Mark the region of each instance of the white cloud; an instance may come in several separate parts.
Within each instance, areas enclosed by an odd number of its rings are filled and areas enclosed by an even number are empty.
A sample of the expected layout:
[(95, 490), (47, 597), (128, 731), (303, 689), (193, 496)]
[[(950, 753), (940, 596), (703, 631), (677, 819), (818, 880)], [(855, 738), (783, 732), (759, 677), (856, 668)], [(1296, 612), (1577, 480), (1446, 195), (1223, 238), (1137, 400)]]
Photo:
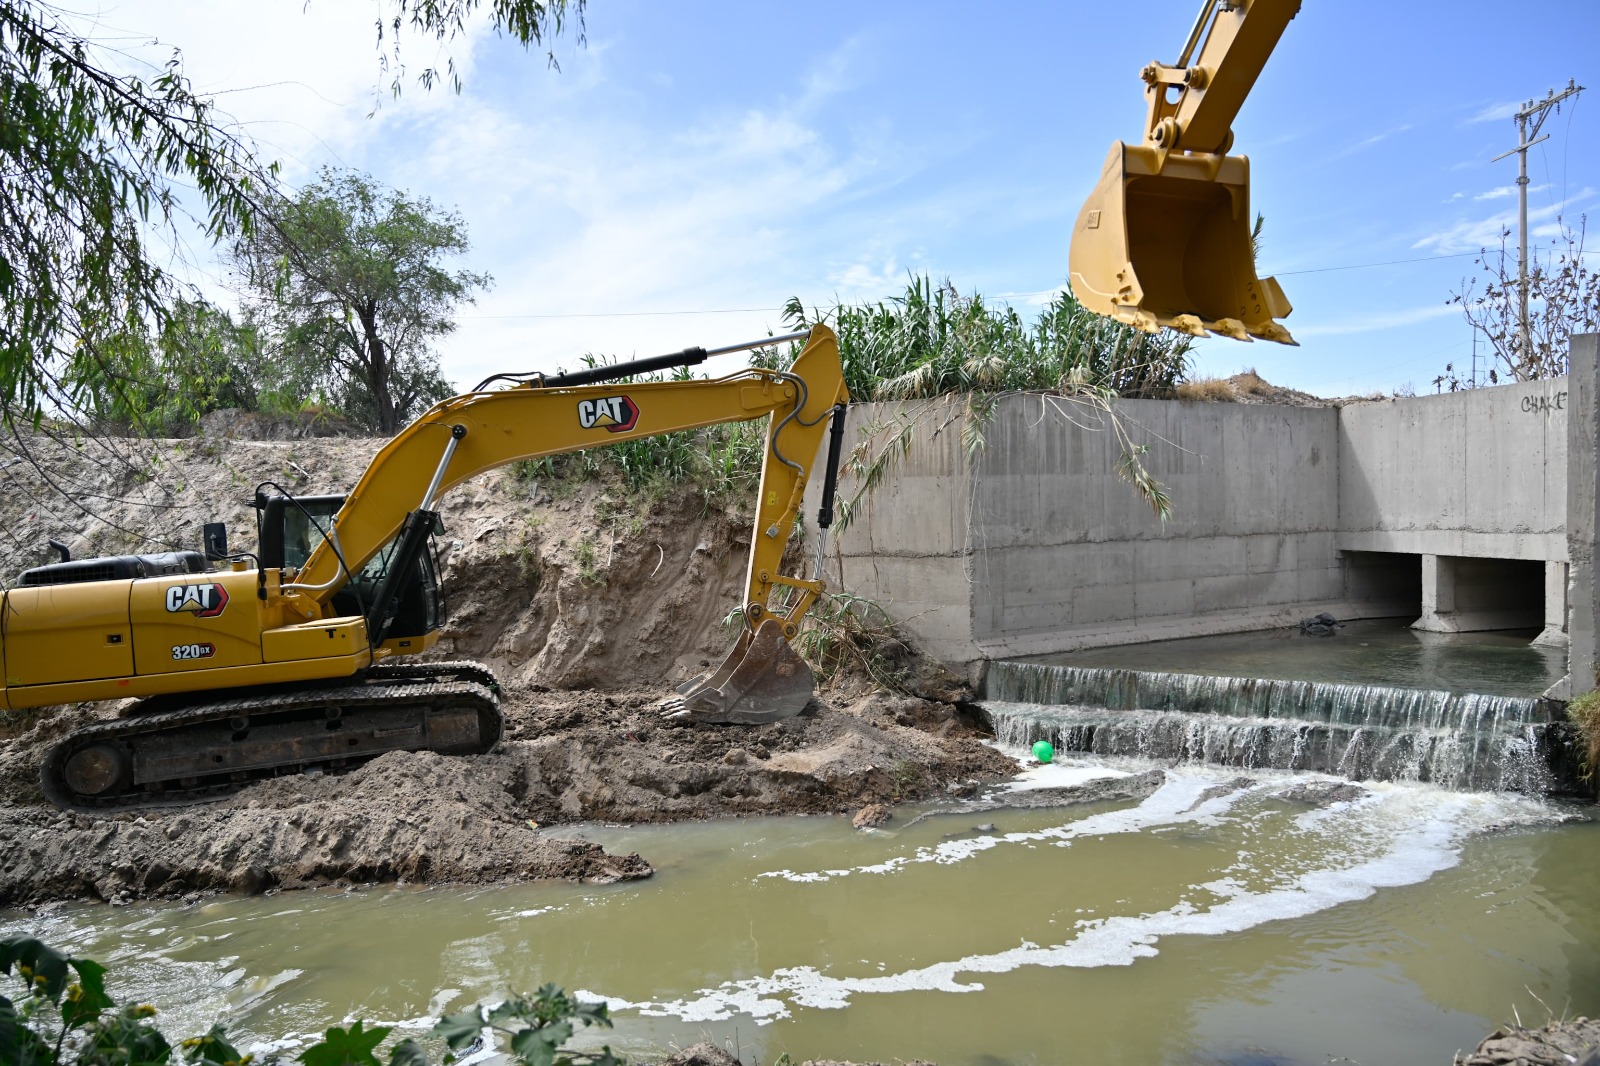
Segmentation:
[[(1517, 187), (1513, 185), (1503, 185), (1473, 196), (1474, 201), (1483, 201), (1506, 198), (1516, 195)], [(1529, 187), (1528, 193), (1532, 194), (1544, 191), (1550, 188), (1546, 183)]]
[[(1415, 249), (1430, 251), (1442, 255), (1473, 251), (1498, 244), (1506, 231), (1515, 232), (1518, 214), (1517, 209), (1509, 208), (1484, 218), (1459, 220), (1451, 225), (1420, 238), (1410, 246)], [(1530, 232), (1537, 232), (1537, 226), (1543, 224), (1553, 225), (1556, 218), (1567, 213), (1568, 209), (1594, 198), (1597, 190), (1586, 187), (1575, 195), (1557, 203), (1529, 207)]]
[(1522, 105), (1517, 102), (1503, 102), (1486, 106), (1466, 120), (1466, 124), (1476, 124), (1507, 119), (1513, 117)]
[(1370, 136), (1347, 147), (1335, 154), (1334, 158), (1341, 158), (1358, 153), (1389, 138), (1409, 131), (1413, 128), (1411, 124), (1404, 124)]

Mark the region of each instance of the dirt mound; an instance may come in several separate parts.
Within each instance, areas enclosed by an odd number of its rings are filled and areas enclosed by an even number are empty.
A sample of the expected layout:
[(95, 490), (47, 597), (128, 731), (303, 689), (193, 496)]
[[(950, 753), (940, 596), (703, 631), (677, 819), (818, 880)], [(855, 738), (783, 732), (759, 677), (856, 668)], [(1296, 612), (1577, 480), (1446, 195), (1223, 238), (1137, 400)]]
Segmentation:
[(1455, 1066), (1565, 1066), (1572, 1063), (1589, 1064), (1600, 1060), (1600, 1022), (1580, 1017), (1567, 1021), (1553, 1021), (1541, 1028), (1531, 1029), (1508, 1025), (1491, 1034), (1470, 1054), (1457, 1053), (1453, 1060)]
[[(801, 716), (763, 727), (676, 724), (661, 719), (662, 691), (556, 692), (513, 686), (506, 693), (507, 739), (492, 754), (449, 758), (427, 753), (391, 753), (342, 776), (289, 776), (259, 783), (220, 803), (99, 817), (63, 814), (41, 802), (0, 808), (0, 907), (78, 896), (114, 901), (218, 890), (242, 891), (384, 881), (477, 882), (555, 878), (600, 883), (649, 876), (651, 867), (637, 855), (611, 856), (592, 843), (561, 838), (559, 825), (577, 821), (654, 822), (769, 813), (841, 813), (970, 787), (1011, 773), (1012, 761), (983, 745), (952, 707), (903, 697), (865, 698), (843, 708), (819, 702)], [(0, 773), (7, 782), (32, 778), (40, 756), (68, 724), (85, 719), (81, 711), (62, 719), (46, 718), (0, 750)]]
[[(741, 599), (750, 519), (694, 489), (631, 494), (615, 483), (547, 481), (496, 470), (473, 479), (446, 496), (440, 552), (449, 617), (433, 657), (479, 659), (504, 679), (505, 740), (490, 754), (466, 759), (394, 752), (343, 776), (287, 777), (259, 783), (222, 803), (95, 818), (61, 814), (43, 802), (35, 776), (44, 754), (63, 734), (119, 710), (108, 705), (11, 713), (0, 725), (0, 868), (0, 906), (79, 896), (107, 899), (394, 880), (478, 882), (530, 878), (614, 880), (650, 874), (639, 856), (611, 857), (590, 843), (560, 839), (558, 825), (577, 821), (652, 822), (772, 813), (840, 813), (932, 795), (1011, 773), (1012, 762), (982, 744), (952, 703), (839, 688), (799, 717), (759, 728), (666, 722), (658, 712), (672, 684), (708, 667), (735, 638), (721, 620)], [(344, 492), (354, 485), (380, 440), (264, 441), (211, 438), (160, 442), (55, 439), (47, 435), (16, 443), (9, 466), (0, 461), (0, 518), (15, 534), (0, 546), (0, 574), (47, 561), (47, 538), (66, 540), (76, 556), (197, 547), (202, 521), (226, 520), (234, 549), (254, 549), (253, 489), (265, 480), (297, 493)], [(965, 698), (961, 685), (931, 664), (906, 664), (912, 684), (947, 701)]]

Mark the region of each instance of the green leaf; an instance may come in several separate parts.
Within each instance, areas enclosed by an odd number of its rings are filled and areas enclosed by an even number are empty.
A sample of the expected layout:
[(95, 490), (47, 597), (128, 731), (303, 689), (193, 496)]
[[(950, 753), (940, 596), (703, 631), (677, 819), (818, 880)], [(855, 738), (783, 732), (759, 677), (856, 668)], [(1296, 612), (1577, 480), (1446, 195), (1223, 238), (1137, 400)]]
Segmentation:
[(243, 1060), (244, 1056), (228, 1042), (224, 1028), (219, 1024), (214, 1026), (204, 1037), (193, 1038), (183, 1042), (184, 1060), (192, 1066), (233, 1066)]
[(155, 1010), (144, 1006), (129, 1006), (108, 1017), (103, 1017), (85, 1027), (86, 1040), (84, 1050), (77, 1061), (84, 1066), (104, 1063), (119, 1066), (168, 1066), (172, 1050), (163, 1035), (149, 1021)]
[(114, 1003), (104, 990), (104, 967), (90, 960), (71, 959), (69, 964), (77, 972), (79, 980), (68, 988), (61, 1010), (63, 1020), (69, 1029), (74, 1029), (99, 1017), (102, 1011), (113, 1007)]
[(30, 994), (40, 994), (54, 1002), (59, 1002), (67, 986), (69, 958), (31, 937), (17, 934), (0, 939), (0, 973), (10, 974), (14, 970), (27, 986)]
[[(526, 1066), (552, 1066), (557, 1051), (566, 1037), (557, 1037), (553, 1027), (549, 1029), (531, 1028), (522, 1030), (514, 1035), (511, 1040), (511, 1050), (518, 1060)], [(569, 1025), (567, 1035), (571, 1036)]]
[(468, 1010), (442, 1017), (432, 1030), (432, 1035), (444, 1038), (451, 1050), (457, 1050), (479, 1038), (486, 1024), (480, 1008), (476, 1006)]
[(54, 1061), (53, 1049), (42, 1037), (31, 1029), (19, 1018), (11, 1001), (0, 995), (0, 1063), (15, 1064), (22, 1066), (47, 1066)]
[(307, 1066), (382, 1066), (374, 1055), (374, 1050), (392, 1031), (391, 1027), (380, 1026), (364, 1030), (362, 1020), (358, 1020), (347, 1030), (335, 1027), (327, 1030), (322, 1041), (306, 1049), (298, 1058)]
[(413, 1040), (408, 1038), (398, 1043), (391, 1051), (389, 1066), (431, 1066), (428, 1056), (423, 1048)]

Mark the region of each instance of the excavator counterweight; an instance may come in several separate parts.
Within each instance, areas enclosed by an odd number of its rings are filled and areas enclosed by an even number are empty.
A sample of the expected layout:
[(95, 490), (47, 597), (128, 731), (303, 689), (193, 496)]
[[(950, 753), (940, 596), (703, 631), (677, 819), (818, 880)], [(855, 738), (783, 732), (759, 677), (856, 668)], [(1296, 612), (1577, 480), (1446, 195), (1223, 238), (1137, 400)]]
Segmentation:
[(1293, 309), (1274, 278), (1258, 278), (1253, 251), (1248, 158), (1230, 155), (1233, 118), (1287, 24), (1299, 9), (1299, 0), (1207, 0), (1177, 66), (1152, 63), (1143, 71), (1149, 108), (1144, 144), (1114, 143), (1096, 185), (1076, 220), (1068, 259), (1073, 293), (1086, 308), (1149, 332), (1165, 326), (1196, 336), (1216, 333), (1241, 340), (1260, 339), (1293, 344), (1292, 337), (1279, 321)]

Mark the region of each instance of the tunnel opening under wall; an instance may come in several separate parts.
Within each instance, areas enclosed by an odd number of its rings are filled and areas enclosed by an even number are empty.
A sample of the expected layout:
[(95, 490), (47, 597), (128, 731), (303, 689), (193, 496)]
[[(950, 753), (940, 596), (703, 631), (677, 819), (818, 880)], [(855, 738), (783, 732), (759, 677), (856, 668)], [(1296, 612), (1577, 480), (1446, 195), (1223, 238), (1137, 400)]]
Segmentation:
[(1547, 565), (1544, 561), (1492, 558), (1425, 555), (1420, 557), (1423, 589), (1422, 612), (1413, 627), (1419, 630), (1444, 633), (1501, 630), (1542, 630), (1550, 613), (1547, 609)]
[(1422, 615), (1423, 590), (1422, 557), (1411, 553), (1346, 550), (1340, 552), (1346, 602), (1360, 606), (1364, 617), (1390, 617), (1416, 620)]

